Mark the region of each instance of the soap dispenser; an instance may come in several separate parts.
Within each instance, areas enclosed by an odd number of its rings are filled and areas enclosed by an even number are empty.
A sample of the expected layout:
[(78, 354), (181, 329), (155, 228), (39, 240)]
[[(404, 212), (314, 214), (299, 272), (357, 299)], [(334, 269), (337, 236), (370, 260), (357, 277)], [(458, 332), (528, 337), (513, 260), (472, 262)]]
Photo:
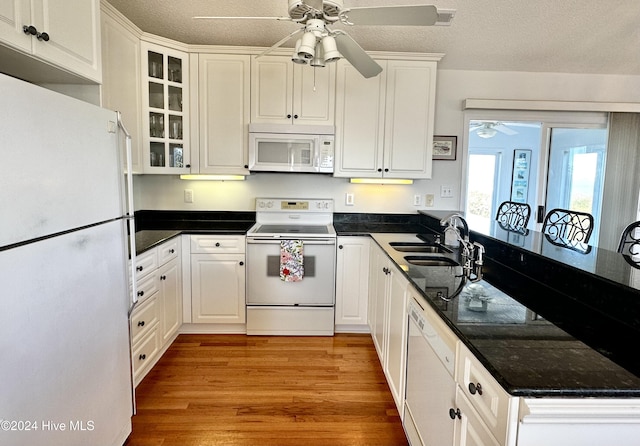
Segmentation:
[(452, 218), (444, 231), (444, 244), (451, 247), (458, 248), (460, 244), (459, 237), (459, 232), (455, 224), (455, 220)]

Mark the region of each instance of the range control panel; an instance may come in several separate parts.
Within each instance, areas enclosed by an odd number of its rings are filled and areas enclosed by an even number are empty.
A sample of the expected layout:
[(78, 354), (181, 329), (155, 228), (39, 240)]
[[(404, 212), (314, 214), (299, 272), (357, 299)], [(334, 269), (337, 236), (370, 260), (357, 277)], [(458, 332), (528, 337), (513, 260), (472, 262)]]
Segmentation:
[(333, 199), (294, 199), (272, 198), (256, 198), (256, 212), (312, 212), (333, 213)]

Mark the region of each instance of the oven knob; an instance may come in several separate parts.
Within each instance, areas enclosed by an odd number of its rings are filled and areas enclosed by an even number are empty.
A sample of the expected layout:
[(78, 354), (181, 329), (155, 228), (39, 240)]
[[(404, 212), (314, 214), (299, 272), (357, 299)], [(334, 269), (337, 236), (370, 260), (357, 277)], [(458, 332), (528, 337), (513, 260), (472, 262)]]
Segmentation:
[(270, 201), (266, 203), (266, 207), (268, 208), (272, 208), (273, 207), (273, 203), (274, 202)]

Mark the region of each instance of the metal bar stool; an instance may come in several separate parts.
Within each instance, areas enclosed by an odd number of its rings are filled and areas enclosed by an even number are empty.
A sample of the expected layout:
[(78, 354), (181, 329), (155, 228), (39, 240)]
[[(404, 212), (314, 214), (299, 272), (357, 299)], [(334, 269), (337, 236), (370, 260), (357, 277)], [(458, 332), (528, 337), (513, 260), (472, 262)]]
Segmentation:
[(545, 218), (542, 231), (550, 242), (555, 245), (583, 251), (589, 240), (593, 229), (593, 216), (588, 213), (556, 208), (548, 212)]
[(527, 226), (531, 213), (531, 209), (529, 205), (525, 203), (519, 203), (511, 201), (506, 201), (501, 203), (498, 209), (495, 220), (496, 220), (501, 228), (508, 231), (518, 232), (524, 234), (527, 232), (526, 226)]
[(622, 232), (619, 245), (617, 251), (622, 254), (625, 261), (635, 268), (640, 269), (640, 221), (636, 221), (628, 225)]

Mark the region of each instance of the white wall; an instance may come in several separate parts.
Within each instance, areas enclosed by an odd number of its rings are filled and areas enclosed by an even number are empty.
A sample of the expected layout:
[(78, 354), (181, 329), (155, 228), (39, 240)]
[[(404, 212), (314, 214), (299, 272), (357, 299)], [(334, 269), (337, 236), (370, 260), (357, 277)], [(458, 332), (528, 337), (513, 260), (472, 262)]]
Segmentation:
[[(327, 197), (336, 200), (336, 212), (412, 213), (421, 208), (413, 206), (413, 196), (419, 193), (424, 203), (424, 194), (435, 193), (435, 205), (432, 209), (444, 210), (457, 209), (460, 204), (462, 166), (463, 126), (462, 101), (467, 98), (607, 102), (640, 102), (640, 76), (567, 74), (561, 73), (499, 72), (479, 71), (438, 70), (435, 127), (435, 135), (458, 135), (458, 156), (456, 161), (434, 161), (432, 180), (417, 181), (411, 186), (354, 185), (341, 178), (334, 178), (322, 175), (280, 174), (258, 174), (251, 176), (244, 182), (201, 182), (180, 180), (177, 176), (144, 175), (135, 178), (136, 209), (183, 210), (254, 210), (254, 199), (258, 196)], [(454, 198), (440, 198), (441, 185), (454, 186)], [(183, 201), (184, 189), (192, 189), (194, 193), (194, 204), (188, 204)], [(344, 206), (344, 196), (347, 192), (355, 194), (355, 206)]]

